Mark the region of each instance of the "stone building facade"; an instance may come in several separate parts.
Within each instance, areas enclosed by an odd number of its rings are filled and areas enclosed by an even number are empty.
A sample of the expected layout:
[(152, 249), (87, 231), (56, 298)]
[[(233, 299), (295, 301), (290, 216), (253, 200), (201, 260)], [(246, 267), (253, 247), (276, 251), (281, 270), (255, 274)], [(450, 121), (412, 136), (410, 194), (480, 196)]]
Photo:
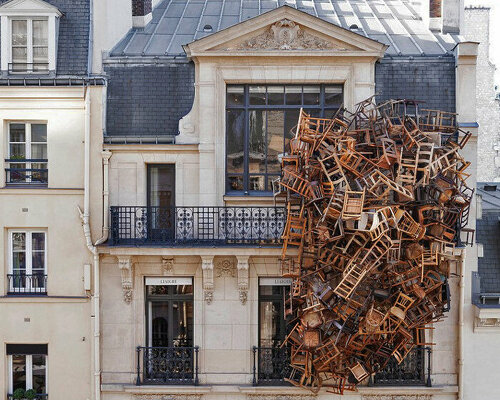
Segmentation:
[[(458, 123), (473, 133), (465, 156), (476, 165), (477, 125), (475, 98), (477, 44), (460, 38), (462, 3), (458, 0), (441, 0), (442, 16), (420, 16), (415, 1), (397, 0), (365, 1), (137, 0), (129, 1), (11, 0), (0, 7), (1, 56), (7, 55), (0, 88), (0, 108), (4, 173), (0, 193), (4, 267), (0, 281), (0, 307), (10, 323), (0, 326), (0, 393), (12, 396), (20, 360), (25, 360), (25, 389), (30, 389), (41, 370), (46, 371), (45, 395), (54, 400), (71, 396), (79, 400), (186, 399), (220, 400), (266, 399), (330, 399), (340, 397), (322, 391), (316, 395), (281, 383), (286, 360), (272, 354), (284, 333), (282, 303), (290, 282), (280, 277), (279, 262), (284, 209), (272, 196), (272, 180), (280, 173), (276, 166), (301, 106), (318, 115), (329, 116), (342, 104), (353, 111), (356, 103), (374, 94), (378, 100), (412, 97), (426, 106), (459, 113)], [(397, 375), (375, 376), (347, 397), (354, 399), (471, 399), (499, 395), (480, 375), (481, 367), (471, 362), (475, 344), (489, 357), (473, 328), (476, 318), (471, 298), (471, 271), (477, 271), (476, 247), (456, 252), (456, 276), (450, 280), (452, 306), (447, 319), (428, 333), (428, 341), (437, 343), (432, 352), (415, 358), (407, 381)], [(10, 286), (19, 265), (11, 262), (18, 252), (10, 236), (24, 231), (28, 235), (45, 233), (47, 290), (34, 296), (20, 283)], [(47, 168), (18, 167), (20, 157), (11, 157), (10, 126), (24, 120), (31, 136), (32, 125), (47, 125)], [(47, 69), (40, 72), (32, 34), (46, 18), (48, 35), (59, 29), (58, 43), (47, 44)], [(48, 169), (48, 183), (34, 181), (8, 182), (18, 170)], [(26, 45), (12, 42), (12, 29), (19, 33), (19, 15), (32, 22)], [(12, 59), (12, 47), (27, 48), (27, 60)], [(467, 372), (484, 383), (479, 389), (466, 386)], [(74, 52), (64, 46), (69, 43), (79, 44)], [(32, 362), (45, 356), (45, 367)], [(33, 261), (25, 269), (33, 274)]]

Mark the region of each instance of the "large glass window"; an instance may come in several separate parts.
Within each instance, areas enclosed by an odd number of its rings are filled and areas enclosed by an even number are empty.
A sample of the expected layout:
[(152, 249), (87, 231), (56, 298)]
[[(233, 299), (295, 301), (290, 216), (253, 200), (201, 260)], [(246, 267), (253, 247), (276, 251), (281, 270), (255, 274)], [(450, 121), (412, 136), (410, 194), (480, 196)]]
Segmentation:
[(46, 289), (47, 262), (46, 251), (46, 232), (26, 230), (20, 231), (14, 230), (9, 233), (10, 260), (8, 280), (10, 293), (24, 293), (28, 294), (45, 293)]
[(146, 310), (148, 328), (147, 331), (147, 346), (152, 347), (193, 347), (193, 291), (192, 278), (146, 278), (147, 301)]
[(17, 123), (9, 123), (8, 150), (7, 161), (8, 165), (7, 170), (7, 184), (24, 184), (28, 183), (33, 184), (47, 184), (48, 180), (47, 161), (47, 125), (39, 123)]
[(7, 353), (9, 360), (9, 391), (11, 394), (18, 393), (32, 389), (37, 394), (43, 395), (47, 394), (47, 344), (7, 344)]
[(274, 278), (260, 278), (259, 285), (259, 347), (268, 348), (275, 348), (280, 346), (285, 338), (287, 333), (287, 327), (285, 315), (285, 305), (290, 295), (290, 279)]
[(331, 117), (340, 107), (343, 101), (343, 85), (228, 85), (226, 100), (226, 192), (234, 194), (263, 194), (272, 192), (272, 181), (280, 176), (280, 167), (278, 155), (288, 151), (290, 138), (294, 136), (293, 128), (296, 126), (301, 108), (315, 117)]
[(40, 72), (48, 70), (48, 19), (35, 19), (29, 18), (27, 19), (12, 19), (11, 24), (12, 35), (11, 38), (11, 63), (9, 67), (10, 72)]

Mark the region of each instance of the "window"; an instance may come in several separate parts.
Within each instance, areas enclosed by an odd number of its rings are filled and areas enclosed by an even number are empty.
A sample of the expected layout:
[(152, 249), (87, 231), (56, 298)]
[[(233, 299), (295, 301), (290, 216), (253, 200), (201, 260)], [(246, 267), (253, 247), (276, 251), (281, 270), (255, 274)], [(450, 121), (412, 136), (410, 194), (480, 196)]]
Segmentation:
[(21, 230), (11, 230), (9, 234), (10, 262), (8, 278), (9, 286), (8, 294), (46, 294), (47, 261), (46, 244), (46, 232), (41, 231)]
[(50, 72), (55, 72), (56, 66), (57, 41), (59, 21), (62, 14), (56, 7), (42, 0), (11, 0), (0, 5), (0, 28), (1, 36), (0, 45), (1, 69), (3, 73), (18, 74), (46, 74)]
[(11, 19), (11, 30), (12, 34), (11, 39), (11, 50), (12, 54), (11, 59), (12, 61), (9, 67), (9, 72), (35, 72), (48, 71), (48, 19), (35, 19), (29, 18), (27, 19)]
[(19, 123), (9, 123), (8, 130), (8, 152), (6, 174), (6, 184), (39, 184), (46, 185), (48, 181), (47, 158), (47, 125), (39, 123)]
[(9, 374), (9, 392), (11, 395), (18, 391), (34, 390), (36, 394), (41, 395), (36, 398), (43, 398), (47, 393), (47, 344), (7, 344), (7, 350)]
[(278, 156), (288, 150), (289, 141), (294, 135), (293, 129), (297, 124), (300, 108), (303, 108), (314, 117), (331, 117), (340, 107), (343, 101), (343, 85), (228, 85), (226, 99), (226, 192), (233, 194), (264, 194), (272, 191), (272, 181), (280, 176), (280, 162)]

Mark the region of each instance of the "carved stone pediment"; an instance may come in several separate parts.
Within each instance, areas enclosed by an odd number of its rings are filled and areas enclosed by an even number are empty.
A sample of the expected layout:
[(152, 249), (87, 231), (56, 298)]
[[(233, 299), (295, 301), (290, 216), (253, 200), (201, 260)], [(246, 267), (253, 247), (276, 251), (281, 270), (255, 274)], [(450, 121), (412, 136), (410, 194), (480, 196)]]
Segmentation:
[(224, 48), (224, 50), (304, 50), (325, 50), (346, 51), (353, 50), (353, 47), (339, 41), (325, 39), (311, 33), (296, 23), (286, 18), (275, 23), (265, 30), (265, 32), (239, 43)]

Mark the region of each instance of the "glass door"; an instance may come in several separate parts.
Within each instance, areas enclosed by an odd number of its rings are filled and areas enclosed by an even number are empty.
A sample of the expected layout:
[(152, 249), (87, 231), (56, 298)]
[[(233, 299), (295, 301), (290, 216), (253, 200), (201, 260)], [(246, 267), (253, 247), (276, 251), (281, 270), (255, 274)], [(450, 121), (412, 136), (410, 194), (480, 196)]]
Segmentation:
[(147, 193), (148, 202), (149, 228), (148, 232), (151, 240), (164, 242), (175, 239), (175, 164), (153, 164), (148, 166)]

